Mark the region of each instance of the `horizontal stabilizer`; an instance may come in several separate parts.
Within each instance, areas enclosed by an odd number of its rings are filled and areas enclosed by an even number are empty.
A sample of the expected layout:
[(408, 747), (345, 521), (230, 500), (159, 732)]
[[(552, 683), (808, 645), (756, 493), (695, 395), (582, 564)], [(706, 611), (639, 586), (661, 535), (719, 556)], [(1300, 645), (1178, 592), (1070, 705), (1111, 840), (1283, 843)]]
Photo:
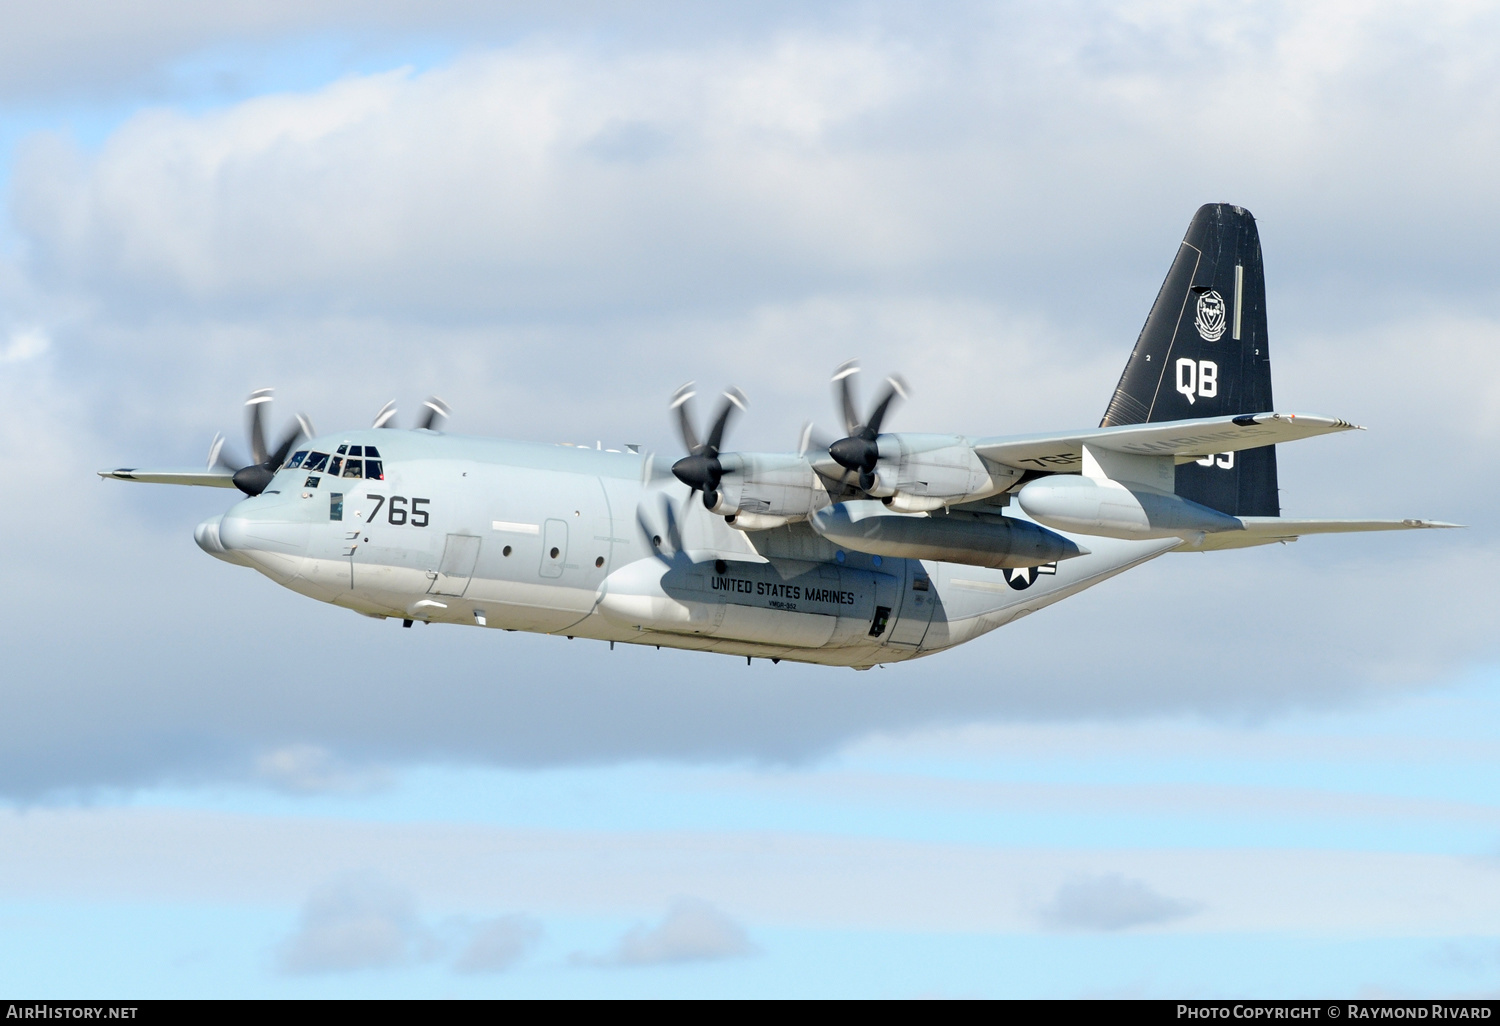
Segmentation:
[(1154, 456), (1174, 456), (1177, 463), (1186, 463), (1219, 454), (1278, 444), (1331, 433), (1363, 429), (1342, 419), (1307, 414), (1265, 413), (1250, 415), (1184, 420), (1083, 430), (1065, 434), (1051, 434), (982, 439), (973, 448), (987, 460), (1025, 470), (1065, 472), (1081, 470), (1083, 445), (1135, 455)]
[(1421, 529), (1458, 528), (1465, 525), (1415, 519), (1393, 520), (1360, 520), (1300, 519), (1273, 517), (1240, 517), (1246, 530), (1206, 534), (1200, 544), (1187, 543), (1175, 551), (1184, 552), (1212, 551), (1294, 541), (1302, 535)]
[(234, 488), (233, 471), (226, 468), (216, 467), (207, 469), (147, 469), (125, 468), (97, 471), (101, 478), (148, 483), (155, 483)]

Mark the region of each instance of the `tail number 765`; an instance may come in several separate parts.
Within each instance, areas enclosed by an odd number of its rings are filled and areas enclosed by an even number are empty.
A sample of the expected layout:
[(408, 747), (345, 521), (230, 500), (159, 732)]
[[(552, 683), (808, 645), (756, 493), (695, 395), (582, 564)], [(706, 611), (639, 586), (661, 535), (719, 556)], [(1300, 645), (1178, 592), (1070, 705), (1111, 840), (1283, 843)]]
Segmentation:
[(369, 524), (374, 522), (383, 505), (385, 506), (387, 523), (394, 526), (408, 525), (421, 528), (429, 525), (429, 512), (425, 507), (431, 500), (427, 498), (409, 498), (397, 495), (391, 496), (387, 505), (385, 496), (367, 493), (367, 498), (375, 500), (376, 504), (369, 514)]

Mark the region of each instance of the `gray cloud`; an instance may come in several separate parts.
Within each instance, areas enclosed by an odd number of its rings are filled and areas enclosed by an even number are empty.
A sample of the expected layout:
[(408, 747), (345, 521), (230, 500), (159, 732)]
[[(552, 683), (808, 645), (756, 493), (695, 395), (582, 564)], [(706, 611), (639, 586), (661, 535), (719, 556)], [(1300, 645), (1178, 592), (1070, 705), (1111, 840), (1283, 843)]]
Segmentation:
[(1063, 883), (1049, 903), (1041, 909), (1039, 917), (1044, 924), (1059, 929), (1117, 931), (1140, 926), (1158, 925), (1182, 919), (1198, 911), (1199, 905), (1162, 896), (1142, 881), (1126, 878), (1118, 873), (1098, 876), (1080, 877)]
[(491, 3), (466, 0), (313, 0), (303, 3), (275, 0), (257, 3), (232, 0), (207, 7), (182, 0), (142, 0), (126, 8), (100, 0), (63, 0), (53, 3), (19, 0), (8, 7), (8, 31), (0, 41), (0, 102), (52, 101), (59, 97), (96, 95), (132, 87), (151, 97), (174, 96), (194, 71), (173, 66), (208, 53), (212, 85), (231, 92), (238, 84), (233, 66), (214, 68), (215, 52), (248, 46), (270, 46), (320, 35), (341, 40), (344, 60), (355, 64), (414, 36), (445, 42), (457, 38), (470, 45), (565, 27), (579, 32), (607, 28), (622, 34), (692, 35), (712, 26), (748, 30), (774, 19), (791, 5), (768, 3), (748, 12), (743, 5), (721, 2), (600, 3), (593, 0), (543, 3), (527, 0)]
[[(429, 71), (357, 75), (308, 93), (261, 98), (200, 114), (153, 109), (128, 120), (96, 154), (37, 138), (16, 171), (16, 217), (40, 282), (107, 301), (116, 311), (209, 310), (217, 317), (331, 310), (420, 319), (558, 317), (623, 309), (684, 309), (844, 290), (930, 289), (1063, 300), (1078, 296), (1077, 257), (1088, 254), (1091, 298), (1156, 284), (1128, 258), (1136, 239), (1155, 238), (1166, 252), (1194, 205), (1213, 195), (1257, 209), (1281, 240), (1283, 286), (1316, 311), (1330, 281), (1378, 300), (1380, 309), (1432, 290), (1491, 296), (1494, 284), (1466, 258), (1497, 211), (1479, 169), (1496, 156), (1497, 139), (1477, 113), (1500, 105), (1494, 80), (1475, 73), (1493, 16), (1453, 5), (1445, 18), (1328, 3), (1247, 9), (1210, 19), (1164, 9), (954, 7), (916, 32), (890, 7), (870, 6), (864, 19), (787, 27), (771, 40), (727, 31), (717, 40), (603, 48), (576, 34), (479, 51)], [(1439, 245), (1427, 225), (1452, 223)], [(1098, 326), (1089, 303), (1073, 315)]]
[(512, 914), (485, 921), (472, 927), (469, 939), (454, 961), (454, 970), (463, 973), (493, 973), (508, 970), (533, 947), (542, 935), (542, 929), (535, 920), (527, 916)]
[(578, 963), (636, 967), (741, 957), (752, 954), (757, 950), (741, 925), (708, 903), (692, 899), (682, 899), (673, 904), (662, 921), (652, 926), (638, 925), (624, 935), (614, 950), (601, 958), (575, 956)]
[(307, 974), (395, 968), (416, 961), (431, 942), (429, 934), (419, 920), (410, 894), (370, 875), (350, 875), (316, 889), (304, 907), (297, 931), (283, 943), (278, 954), (278, 966), (284, 973)]

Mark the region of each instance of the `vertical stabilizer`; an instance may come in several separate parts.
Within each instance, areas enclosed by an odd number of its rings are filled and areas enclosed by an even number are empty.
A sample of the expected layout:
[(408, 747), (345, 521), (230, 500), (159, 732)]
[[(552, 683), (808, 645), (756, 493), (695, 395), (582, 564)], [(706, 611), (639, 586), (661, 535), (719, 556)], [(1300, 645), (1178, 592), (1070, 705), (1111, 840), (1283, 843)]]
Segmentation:
[[(1265, 413), (1273, 409), (1261, 251), (1254, 217), (1241, 207), (1210, 203), (1197, 210), (1151, 310), (1100, 426), (1112, 426), (1217, 416)], [(1235, 516), (1280, 516), (1274, 446), (1217, 455), (1175, 468), (1175, 488), (1180, 496)]]

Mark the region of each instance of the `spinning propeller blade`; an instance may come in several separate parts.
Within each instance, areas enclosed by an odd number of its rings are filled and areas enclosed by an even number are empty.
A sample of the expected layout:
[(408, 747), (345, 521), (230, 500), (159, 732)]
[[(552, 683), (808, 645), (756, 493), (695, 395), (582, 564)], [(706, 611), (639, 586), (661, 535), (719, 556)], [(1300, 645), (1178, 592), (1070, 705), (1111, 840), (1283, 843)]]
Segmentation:
[(747, 401), (742, 392), (732, 387), (723, 393), (723, 402), (705, 440), (701, 442), (694, 426), (690, 406), (695, 393), (693, 383), (689, 382), (675, 392), (669, 408), (677, 411), (679, 431), (689, 454), (675, 462), (671, 469), (675, 477), (696, 492), (701, 492), (704, 507), (711, 510), (718, 504), (718, 488), (724, 472), (719, 455), (727, 425), (734, 411), (746, 409)]
[(861, 422), (853, 392), (853, 379), (860, 371), (854, 360), (840, 366), (833, 377), (836, 399), (843, 415), (848, 435), (828, 445), (827, 450), (830, 456), (843, 467), (859, 474), (859, 487), (866, 492), (874, 487), (874, 474), (879, 457), (877, 440), (884, 420), (896, 398), (907, 399), (906, 382), (896, 374), (888, 378), (886, 390), (875, 405), (868, 419)]
[[(430, 396), (423, 402), (416, 426), (418, 430), (439, 430), (451, 414), (451, 409), (444, 401), (435, 396)], [(398, 411), (395, 399), (387, 402), (378, 412), (372, 424), (373, 428), (396, 429), (395, 417)]]
[(440, 430), (443, 424), (448, 418), (451, 411), (447, 404), (437, 396), (430, 396), (424, 402), (417, 428), (421, 430)]
[(266, 441), (265, 424), (273, 395), (273, 389), (263, 388), (253, 391), (247, 402), (247, 428), (253, 461), (247, 464), (242, 463), (226, 449), (222, 434), (216, 435), (210, 449), (208, 462), (210, 467), (217, 466), (233, 471), (233, 484), (249, 497), (261, 494), (284, 463), (300, 438), (313, 435), (312, 425), (306, 417), (299, 414), (291, 427), (274, 450), (269, 450)]

